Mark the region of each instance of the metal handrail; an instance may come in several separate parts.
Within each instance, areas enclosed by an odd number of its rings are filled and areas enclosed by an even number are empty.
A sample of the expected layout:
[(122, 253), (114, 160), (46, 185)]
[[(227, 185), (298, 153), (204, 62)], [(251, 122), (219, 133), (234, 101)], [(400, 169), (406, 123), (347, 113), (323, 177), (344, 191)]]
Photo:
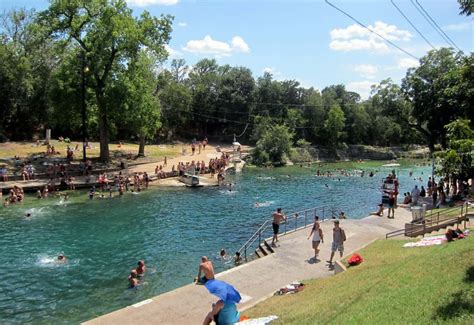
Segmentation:
[[(312, 221), (308, 223), (308, 212), (313, 212), (312, 215), (313, 219), (316, 214), (317, 210), (321, 212), (320, 220), (322, 221), (333, 218), (339, 215), (340, 211), (333, 208), (329, 208), (328, 206), (324, 206), (320, 207), (315, 207), (287, 214), (292, 217), (287, 217), (287, 220), (283, 223), (285, 228), (281, 235), (285, 235), (289, 232), (298, 230), (304, 228), (313, 223)], [(241, 247), (238, 251), (242, 257), (243, 252), (243, 258), (246, 262), (248, 260), (247, 255), (247, 250), (258, 240), (259, 241), (258, 245), (261, 245), (262, 241), (262, 234), (269, 228), (270, 224), (273, 220), (272, 219), (268, 219), (258, 228), (256, 232), (252, 234), (249, 238)], [(304, 219), (304, 225), (298, 228), (298, 220)], [(294, 221), (294, 228), (288, 230), (288, 226), (293, 219)], [(231, 262), (235, 260), (235, 256), (229, 261)], [(327, 213), (329, 213), (330, 218), (326, 218)]]
[[(460, 208), (459, 206), (443, 211), (441, 215), (440, 212), (435, 212), (436, 218), (433, 218), (433, 208), (430, 212), (430, 216), (422, 220), (421, 223), (414, 223), (414, 225), (420, 227), (413, 228), (407, 231), (406, 229), (400, 229), (390, 232), (386, 234), (386, 238), (398, 236), (402, 234), (408, 235), (416, 233), (423, 229), (423, 236), (427, 230), (425, 228), (439, 225), (444, 223), (449, 224), (447, 223), (455, 221), (460, 224), (464, 218), (468, 213), (468, 204), (466, 201)], [(449, 216), (450, 213), (459, 209), (462, 209), (460, 215), (453, 216)], [(442, 218), (440, 220), (440, 214)]]

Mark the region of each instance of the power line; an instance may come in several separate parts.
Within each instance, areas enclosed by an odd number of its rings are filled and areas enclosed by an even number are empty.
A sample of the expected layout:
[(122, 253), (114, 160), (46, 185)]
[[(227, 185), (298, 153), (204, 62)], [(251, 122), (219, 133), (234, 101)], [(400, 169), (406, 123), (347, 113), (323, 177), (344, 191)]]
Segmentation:
[(419, 0), (415, 0), (416, 2), (423, 11), (434, 24), (437, 28), (449, 41), (458, 51), (461, 51), (459, 47), (452, 40), (443, 30), (430, 15), (418, 1)]
[[(186, 111), (182, 109), (177, 109), (175, 110), (185, 112), (187, 113), (195, 116), (204, 117), (210, 119), (217, 120), (220, 122), (228, 123), (232, 123), (249, 126), (247, 125), (250, 125), (254, 126), (259, 125), (250, 121), (241, 121), (231, 120), (213, 116), (211, 116), (195, 112), (190, 111)], [(314, 128), (313, 126), (305, 127), (307, 126), (288, 126), (295, 129), (310, 129)], [(270, 117), (268, 118), (274, 122), (283, 122), (282, 120), (276, 121), (277, 118), (272, 118)], [(262, 117), (257, 115), (255, 116), (248, 116), (251, 117)]]
[(449, 45), (454, 47), (460, 51), (461, 51), (459, 48), (449, 37), (434, 20), (429, 14), (417, 0), (410, 0), (412, 4), (425, 19), (433, 28)]
[(402, 11), (395, 3), (393, 0), (391, 0), (392, 5), (394, 6), (405, 19), (415, 30), (434, 50), (435, 48), (428, 40), (416, 27), (410, 20)]
[(352, 16), (336, 6), (331, 3), (327, 0), (325, 0), (326, 3), (345, 15), (354, 21), (361, 26), (385, 41), (394, 47), (398, 49), (408, 55), (417, 60), (419, 60), (419, 58), (405, 50), (386, 38), (381, 35), (372, 29), (368, 27)]

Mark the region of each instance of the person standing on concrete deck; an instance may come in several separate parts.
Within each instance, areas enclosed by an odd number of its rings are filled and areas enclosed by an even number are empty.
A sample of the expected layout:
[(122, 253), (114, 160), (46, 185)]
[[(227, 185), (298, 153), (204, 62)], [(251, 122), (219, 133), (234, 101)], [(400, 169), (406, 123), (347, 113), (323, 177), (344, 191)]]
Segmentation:
[(319, 244), (324, 242), (323, 239), (323, 234), (319, 221), (319, 217), (315, 216), (314, 224), (308, 237), (308, 241), (312, 234), (313, 235), (312, 244), (312, 246), (315, 252), (314, 259), (316, 262), (320, 250), (319, 249)]
[[(389, 195), (388, 204), (388, 218), (394, 218), (394, 214), (396, 203), (396, 199), (393, 191), (391, 191)], [(389, 215), (392, 213), (392, 216)]]
[(420, 195), (420, 190), (419, 190), (417, 185), (416, 184), (411, 192), (412, 200), (412, 204), (413, 206), (417, 206)]
[(277, 208), (277, 211), (272, 214), (273, 220), (272, 224), (274, 236), (273, 234), (272, 244), (271, 245), (275, 247), (276, 247), (276, 244), (274, 243), (278, 242), (278, 236), (280, 223), (287, 220), (286, 216), (282, 213), (282, 208)]
[(333, 236), (333, 243), (332, 241), (330, 260), (326, 262), (330, 263), (329, 264), (329, 266), (332, 266), (332, 262), (336, 251), (339, 251), (340, 255), (341, 259), (342, 258), (344, 250), (344, 241), (346, 241), (346, 238), (345, 231), (340, 227), (338, 219), (337, 221), (334, 221)]

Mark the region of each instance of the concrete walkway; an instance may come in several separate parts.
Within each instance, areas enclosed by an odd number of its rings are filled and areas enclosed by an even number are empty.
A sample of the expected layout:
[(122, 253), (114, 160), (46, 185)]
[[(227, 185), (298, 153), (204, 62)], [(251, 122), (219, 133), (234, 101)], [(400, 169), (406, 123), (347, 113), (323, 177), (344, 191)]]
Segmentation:
[[(328, 267), (325, 261), (329, 259), (332, 236), (332, 222), (325, 222), (321, 223), (326, 241), (321, 245), (320, 262), (315, 263), (310, 260), (314, 253), (311, 247), (311, 239), (307, 240), (311, 228), (299, 230), (281, 237), (280, 244), (275, 253), (243, 265), (218, 274), (216, 278), (234, 285), (244, 298), (237, 308), (242, 311), (273, 295), (278, 289), (296, 280), (301, 280), (313, 278), (322, 278), (335, 274)], [(85, 325), (110, 324), (201, 324), (211, 305), (217, 299), (208, 293), (205, 287), (198, 285), (191, 284), (89, 321)], [(376, 239), (384, 239), (386, 233), (403, 227), (405, 222), (411, 221), (411, 214), (409, 210), (399, 208), (396, 212), (396, 219), (381, 217), (370, 216), (361, 220), (341, 220), (341, 227), (346, 230), (345, 256), (360, 249)]]

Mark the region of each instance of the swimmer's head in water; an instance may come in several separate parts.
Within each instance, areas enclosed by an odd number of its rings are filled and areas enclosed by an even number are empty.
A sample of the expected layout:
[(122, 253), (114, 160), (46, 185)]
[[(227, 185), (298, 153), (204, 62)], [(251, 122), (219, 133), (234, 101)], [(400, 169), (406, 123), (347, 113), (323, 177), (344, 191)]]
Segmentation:
[(202, 256), (201, 259), (202, 262), (207, 262), (208, 261), (208, 257), (206, 256)]
[(31, 213), (26, 213), (25, 217), (26, 216), (27, 217), (31, 217)]
[(144, 266), (144, 264), (145, 264), (143, 260), (139, 260), (141, 261), (138, 261), (138, 266)]
[(138, 276), (137, 271), (133, 269), (133, 271), (132, 269), (130, 275), (132, 278), (136, 278)]
[(277, 208), (277, 212), (279, 212), (279, 214), (282, 210), (282, 208)]
[(58, 260), (62, 260), (66, 257), (62, 254), (58, 255)]

